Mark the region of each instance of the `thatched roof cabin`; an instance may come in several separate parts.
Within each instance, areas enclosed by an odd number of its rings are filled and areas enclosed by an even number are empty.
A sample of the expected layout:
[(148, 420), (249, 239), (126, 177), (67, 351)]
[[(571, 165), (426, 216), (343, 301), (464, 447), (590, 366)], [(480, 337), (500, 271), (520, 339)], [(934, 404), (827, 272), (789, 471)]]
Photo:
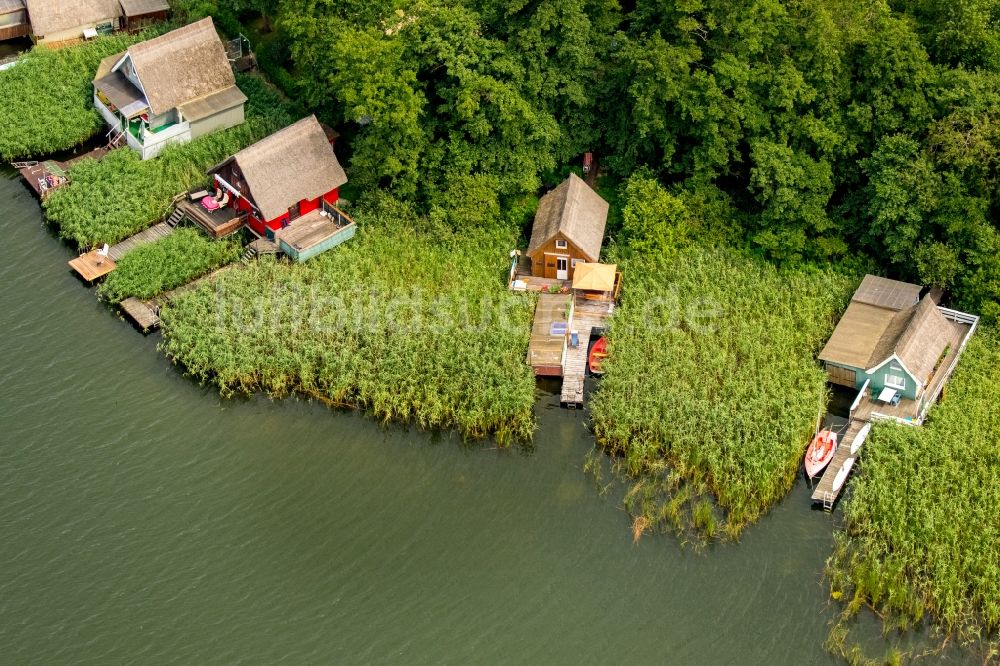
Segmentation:
[(609, 205), (577, 175), (571, 174), (566, 180), (541, 198), (534, 220), (527, 256), (532, 259), (532, 274), (538, 277), (561, 279), (570, 279), (576, 264), (582, 262), (598, 263), (603, 241)]

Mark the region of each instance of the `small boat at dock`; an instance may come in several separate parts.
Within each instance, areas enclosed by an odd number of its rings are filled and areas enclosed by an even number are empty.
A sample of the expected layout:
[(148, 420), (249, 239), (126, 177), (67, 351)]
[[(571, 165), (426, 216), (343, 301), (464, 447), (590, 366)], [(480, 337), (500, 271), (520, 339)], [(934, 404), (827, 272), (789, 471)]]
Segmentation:
[(591, 347), (588, 357), (588, 366), (589, 370), (592, 375), (601, 375), (603, 371), (601, 366), (604, 360), (607, 356), (607, 339), (602, 335)]
[(808, 448), (804, 460), (804, 465), (807, 476), (811, 479), (818, 475), (831, 461), (837, 448), (837, 434), (831, 430), (825, 428), (817, 434)]

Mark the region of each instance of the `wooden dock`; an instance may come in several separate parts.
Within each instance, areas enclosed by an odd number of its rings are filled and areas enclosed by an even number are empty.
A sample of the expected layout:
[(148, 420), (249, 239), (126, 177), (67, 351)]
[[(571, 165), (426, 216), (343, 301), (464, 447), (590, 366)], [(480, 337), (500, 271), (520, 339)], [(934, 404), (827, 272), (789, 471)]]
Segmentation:
[(130, 237), (111, 247), (109, 253), (109, 257), (113, 260), (117, 262), (129, 252), (137, 247), (151, 243), (170, 235), (175, 229), (163, 221)]
[(571, 345), (567, 347), (564, 359), (562, 376), (563, 380), (560, 401), (561, 405), (568, 408), (578, 408), (584, 405), (584, 383), (587, 371), (589, 343), (592, 329), (596, 327), (604, 327), (614, 308), (613, 301), (595, 301), (586, 299), (578, 295), (574, 300), (569, 326), (570, 335), (575, 330), (578, 334), (578, 343), (575, 348)]
[(68, 262), (69, 266), (81, 276), (86, 282), (90, 283), (108, 274), (116, 268), (116, 262), (112, 259), (108, 257), (103, 257), (98, 254), (98, 250), (92, 250)]
[(130, 297), (120, 303), (121, 311), (144, 333), (148, 332), (159, 327), (160, 321), (157, 307), (150, 301), (143, 301), (134, 297)]
[(52, 192), (68, 184), (69, 180), (67, 172), (69, 168), (84, 159), (89, 159), (101, 160), (109, 151), (106, 147), (95, 149), (66, 161), (50, 160), (22, 162), (16, 162), (12, 163), (26, 183), (39, 198), (43, 198)]
[[(827, 511), (832, 509), (840, 493), (843, 488), (863, 445), (863, 441), (855, 442), (861, 432), (865, 430), (866, 421), (858, 418), (852, 418), (846, 431), (838, 437), (839, 443), (833, 458), (826, 469), (820, 481), (813, 490), (812, 497), (813, 503), (822, 504)], [(840, 479), (840, 483), (835, 488), (835, 483), (841, 471), (846, 468)]]

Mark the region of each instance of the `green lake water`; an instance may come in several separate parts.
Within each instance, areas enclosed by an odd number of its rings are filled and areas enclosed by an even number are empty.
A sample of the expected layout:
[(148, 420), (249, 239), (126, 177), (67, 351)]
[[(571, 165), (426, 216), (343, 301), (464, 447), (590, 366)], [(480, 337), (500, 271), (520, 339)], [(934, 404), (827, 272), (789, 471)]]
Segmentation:
[(821, 646), (837, 608), (830, 605), (820, 576), (832, 543), (832, 517), (809, 509), (807, 487), (801, 481), (783, 503), (735, 545), (716, 546), (701, 554), (680, 548), (672, 536), (652, 536), (633, 544), (618, 493), (600, 497), (581, 467), (592, 442), (582, 413), (561, 410), (552, 396), (540, 396), (535, 450), (529, 454), (465, 447), (453, 437), (397, 426), (380, 426), (362, 415), (338, 412), (305, 401), (227, 400), (187, 379), (156, 350), (158, 336), (143, 337), (108, 311), (67, 269), (73, 253), (42, 225), (38, 204), (8, 170), (0, 173), (0, 343), (3, 351), (0, 474), (0, 664), (241, 663), (497, 663), (833, 664)]

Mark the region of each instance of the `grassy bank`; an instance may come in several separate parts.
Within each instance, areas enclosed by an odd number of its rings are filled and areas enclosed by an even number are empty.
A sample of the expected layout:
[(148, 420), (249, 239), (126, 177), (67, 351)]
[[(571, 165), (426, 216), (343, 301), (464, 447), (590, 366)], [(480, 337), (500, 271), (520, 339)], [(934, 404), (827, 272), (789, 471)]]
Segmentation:
[(174, 195), (206, 180), (205, 170), (236, 152), (300, 118), (303, 112), (284, 100), (257, 76), (238, 76), (238, 84), (249, 99), (246, 109), (246, 122), (236, 127), (200, 138), (187, 144), (167, 147), (156, 159), (142, 161), (134, 151), (124, 149), (114, 151), (99, 162), (85, 160), (70, 169), (70, 185), (56, 191), (44, 200), (45, 216), (59, 227), (60, 236), (82, 246), (92, 246), (101, 243), (115, 243), (147, 227), (162, 216)]
[(362, 406), (382, 420), (414, 421), (424, 428), (453, 427), (468, 437), (495, 435), (502, 445), (530, 438), (533, 428), (534, 379), (525, 359), (533, 302), (528, 294), (511, 294), (502, 288), (507, 255), (516, 238), (507, 230), (468, 230), (459, 234), (419, 217), (406, 206), (386, 200), (364, 206), (366, 212), (358, 214), (358, 237), (303, 264), (283, 264), (267, 259), (220, 277), (215, 283), (180, 296), (162, 311), (165, 352), (197, 378), (216, 382), (226, 394), (262, 390), (276, 397), (299, 391), (334, 404)]
[(102, 120), (93, 105), (93, 77), (101, 60), (105, 57), (124, 50), (131, 44), (151, 35), (145, 33), (139, 37), (122, 34), (100, 38), (78, 46), (56, 50), (38, 46), (22, 57), (14, 67), (0, 73), (0, 145), (0, 158), (5, 160), (42, 155), (71, 148), (86, 141), (102, 128)]
[(148, 245), (138, 247), (120, 260), (116, 268), (98, 288), (99, 295), (113, 303), (117, 303), (129, 297), (148, 299), (189, 282), (223, 265), (238, 260), (243, 247), (236, 237), (220, 240), (209, 239), (202, 231), (191, 228), (179, 228), (173, 234)]
[(782, 498), (793, 484), (800, 460), (815, 425), (820, 397), (825, 390), (825, 378), (814, 357), (828, 336), (854, 285), (851, 280), (831, 272), (780, 270), (734, 252), (691, 249), (656, 258), (631, 260), (621, 265), (627, 281), (622, 303), (611, 321), (607, 369), (591, 405), (594, 430), (600, 444), (619, 457), (618, 467), (635, 482), (626, 499), (636, 535), (651, 529), (694, 527), (702, 538), (724, 533), (733, 537)]
[(892, 626), (911, 627), (928, 617), (962, 642), (991, 639), (995, 649), (1000, 647), (1000, 511), (1000, 455), (994, 443), (1000, 432), (997, 388), (1000, 384), (1000, 334), (982, 330), (972, 339), (947, 389), (945, 401), (934, 407), (922, 429), (879, 423), (865, 445), (860, 473), (854, 477), (849, 494), (843, 503), (844, 526), (836, 535), (836, 547), (828, 568), (834, 596), (845, 601), (848, 617), (870, 603)]

